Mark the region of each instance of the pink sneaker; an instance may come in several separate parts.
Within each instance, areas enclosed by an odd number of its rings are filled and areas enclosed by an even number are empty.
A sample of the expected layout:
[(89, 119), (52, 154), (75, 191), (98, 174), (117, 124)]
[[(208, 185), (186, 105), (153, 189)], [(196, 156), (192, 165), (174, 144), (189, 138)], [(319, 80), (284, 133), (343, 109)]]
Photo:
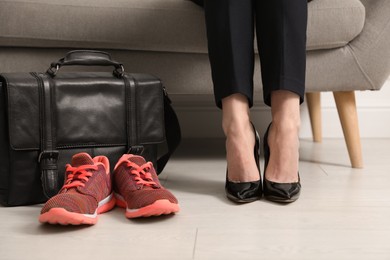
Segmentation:
[(115, 198), (112, 192), (112, 186), (111, 182), (109, 160), (104, 156), (98, 156), (92, 159), (87, 153), (80, 153), (73, 156), (71, 164), (66, 166), (66, 171), (65, 175), (66, 179), (64, 185), (57, 195), (48, 200), (42, 209), (39, 219), (40, 223), (45, 223), (67, 225), (96, 224), (98, 219), (97, 215), (111, 210), (115, 205)]
[(156, 216), (175, 213), (179, 211), (179, 207), (178, 202), (174, 195), (168, 190), (161, 186), (155, 170), (151, 162), (146, 162), (144, 157), (130, 154), (126, 154), (121, 157), (114, 170), (114, 186), (117, 205), (123, 208), (126, 208), (126, 217), (129, 218), (145, 217)]

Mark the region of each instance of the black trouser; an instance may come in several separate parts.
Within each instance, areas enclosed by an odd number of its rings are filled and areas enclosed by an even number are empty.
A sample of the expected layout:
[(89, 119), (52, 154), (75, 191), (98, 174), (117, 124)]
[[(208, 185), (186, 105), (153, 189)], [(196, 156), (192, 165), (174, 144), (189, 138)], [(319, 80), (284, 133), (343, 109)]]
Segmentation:
[(255, 26), (261, 65), (264, 103), (271, 106), (271, 92), (275, 90), (289, 90), (299, 95), (302, 104), (304, 98), (305, 84), (306, 52), (307, 4), (307, 0), (205, 0), (205, 9), (209, 54), (213, 77), (215, 101), (218, 107), (222, 107), (222, 99), (232, 94), (241, 93), (248, 98), (250, 108), (253, 104), (254, 40)]

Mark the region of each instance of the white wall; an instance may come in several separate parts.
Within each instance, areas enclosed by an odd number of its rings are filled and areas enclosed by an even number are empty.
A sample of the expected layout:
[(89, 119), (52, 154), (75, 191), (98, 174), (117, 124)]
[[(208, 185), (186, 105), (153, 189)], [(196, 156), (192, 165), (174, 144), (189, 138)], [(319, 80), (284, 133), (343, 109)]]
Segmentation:
[[(212, 96), (195, 96), (173, 96), (174, 105), (179, 117), (182, 128), (182, 133), (184, 138), (218, 138), (223, 137), (223, 133), (221, 129), (221, 113), (215, 106)], [(356, 96), (361, 137), (364, 138), (390, 138), (390, 77), (381, 91), (372, 91), (356, 92)], [(343, 136), (339, 120), (332, 93), (322, 93), (322, 102), (323, 138), (342, 138)], [(257, 102), (255, 106), (252, 110), (252, 120), (261, 132), (263, 133), (270, 120), (269, 109), (262, 104), (262, 102)], [(308, 113), (306, 104), (304, 104), (301, 111), (302, 121), (301, 138), (311, 138), (311, 131)]]

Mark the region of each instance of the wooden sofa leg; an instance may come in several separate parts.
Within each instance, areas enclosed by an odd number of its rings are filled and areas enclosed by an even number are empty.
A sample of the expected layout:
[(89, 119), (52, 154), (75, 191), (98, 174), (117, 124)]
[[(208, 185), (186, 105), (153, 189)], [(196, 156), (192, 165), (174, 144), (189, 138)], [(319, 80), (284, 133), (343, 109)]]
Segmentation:
[(313, 141), (316, 142), (322, 142), (322, 127), (321, 106), (321, 94), (320, 92), (317, 92), (313, 93), (306, 93), (306, 99), (311, 125), (313, 137)]
[(353, 168), (363, 168), (362, 150), (361, 147), (358, 119), (356, 106), (355, 95), (354, 91), (348, 91), (344, 92), (333, 92), (334, 97), (336, 104), (346, 143), (351, 163)]

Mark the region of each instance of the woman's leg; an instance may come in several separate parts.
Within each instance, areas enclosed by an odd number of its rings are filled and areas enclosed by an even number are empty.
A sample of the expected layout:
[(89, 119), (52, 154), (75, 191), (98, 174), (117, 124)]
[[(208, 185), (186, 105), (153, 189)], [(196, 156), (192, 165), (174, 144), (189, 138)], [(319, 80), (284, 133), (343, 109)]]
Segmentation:
[(303, 102), (305, 86), (306, 50), (307, 6), (307, 0), (275, 0), (271, 1), (255, 0), (256, 10), (256, 24), (264, 92), (264, 100), (266, 104), (271, 106), (272, 114), (272, 125), (269, 132), (268, 141), (272, 153), (265, 173), (268, 180), (281, 183), (298, 182), (298, 164), (299, 156), (298, 151), (299, 147), (298, 134), (300, 123), (299, 105)]
[(222, 125), (226, 138), (226, 152), (228, 175), (228, 179), (233, 182), (247, 182), (259, 180), (260, 175), (254, 157), (255, 135), (250, 120), (248, 101), (246, 97), (241, 94), (234, 94), (222, 99), (223, 113)]
[(300, 124), (300, 115), (299, 108), (300, 100), (299, 96), (292, 92), (283, 90), (276, 90), (271, 93), (271, 97), (272, 105), (271, 109), (272, 115), (272, 123), (268, 137), (268, 142), (271, 152), (269, 162), (265, 170), (266, 179), (270, 181), (281, 183), (290, 183), (298, 181), (299, 144), (298, 135)]
[(253, 81), (254, 59), (253, 40), (254, 42), (254, 21), (252, 0), (205, 0), (205, 12), (208, 42), (209, 57), (211, 66), (214, 91), (216, 105), (222, 109), (222, 99), (236, 93), (240, 93), (248, 98), (249, 107), (253, 106)]
[(249, 109), (253, 104), (253, 85), (254, 53), (253, 49), (254, 31), (253, 0), (205, 0), (205, 10), (207, 30), (209, 54), (210, 61), (214, 86), (214, 92), (216, 105), (222, 109), (223, 116), (222, 127), (227, 138), (226, 145), (229, 180), (236, 182), (244, 182), (259, 180), (259, 173), (254, 159), (253, 148), (255, 144), (254, 132), (250, 122), (249, 113)]

